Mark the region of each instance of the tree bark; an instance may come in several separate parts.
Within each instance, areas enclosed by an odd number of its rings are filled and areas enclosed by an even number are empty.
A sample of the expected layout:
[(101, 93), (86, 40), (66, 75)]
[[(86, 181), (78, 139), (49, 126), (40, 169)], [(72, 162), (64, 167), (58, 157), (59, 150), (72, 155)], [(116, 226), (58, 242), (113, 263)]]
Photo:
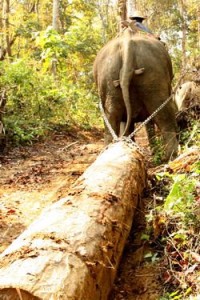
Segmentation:
[[(125, 21), (127, 18), (127, 5), (126, 0), (118, 0), (118, 4), (120, 19), (121, 22)], [(123, 26), (121, 24), (120, 28), (120, 32), (124, 31), (123, 30)]]
[[(59, 21), (60, 5), (60, 0), (53, 0), (53, 4), (52, 21), (52, 28), (57, 31), (59, 30)], [(54, 57), (52, 60), (52, 73), (55, 80), (56, 80), (57, 72), (57, 64), (58, 62), (55, 54)]]
[(59, 29), (59, 14), (60, 4), (60, 0), (53, 0), (53, 6), (52, 21), (52, 25), (53, 29), (58, 31)]
[[(200, 49), (200, 5), (197, 9), (197, 14), (198, 28), (197, 43), (197, 47), (199, 51)], [(200, 62), (199, 63), (200, 65)], [(200, 69), (200, 66), (199, 67)]]
[(106, 38), (106, 33), (108, 26), (109, 10), (110, 0), (102, 1), (103, 0), (98, 0), (96, 6), (97, 4), (99, 15), (101, 20), (102, 28), (102, 37), (103, 43), (106, 43), (107, 39)]
[(182, 53), (182, 70), (184, 70), (186, 68), (187, 64), (186, 47), (187, 39), (187, 30), (186, 17), (186, 13), (185, 0), (180, 0), (179, 4), (180, 8), (181, 22), (182, 40), (181, 39)]
[(11, 48), (10, 39), (9, 26), (9, 22), (10, 4), (10, 0), (4, 0), (2, 3), (2, 26), (3, 32), (1, 44), (0, 51), (0, 61), (1, 59), (2, 61), (7, 53), (10, 58), (11, 54)]
[(60, 299), (81, 300), (85, 299), (106, 300), (111, 289), (124, 246), (131, 227), (135, 209), (146, 182), (146, 175), (142, 156), (133, 146), (121, 141), (110, 145), (85, 172), (72, 187), (67, 196), (45, 210), (37, 220), (1, 254), (0, 287), (0, 299), (19, 299), (28, 300), (32, 299), (55, 300)]
[(3, 152), (4, 149), (6, 145), (6, 141), (5, 130), (3, 122), (3, 115), (5, 112), (5, 108), (7, 97), (5, 88), (4, 90), (3, 88), (0, 94), (0, 153)]

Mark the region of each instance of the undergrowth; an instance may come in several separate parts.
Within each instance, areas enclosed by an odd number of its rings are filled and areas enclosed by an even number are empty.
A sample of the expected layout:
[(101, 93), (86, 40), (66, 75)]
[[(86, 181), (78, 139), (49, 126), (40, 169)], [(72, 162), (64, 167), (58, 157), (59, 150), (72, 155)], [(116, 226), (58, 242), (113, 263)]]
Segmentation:
[(154, 207), (149, 210), (146, 217), (147, 227), (144, 236), (148, 241), (154, 250), (152, 257), (152, 262), (159, 259), (160, 263), (160, 278), (164, 288), (162, 297), (158, 300), (180, 299), (187, 300), (195, 300), (200, 299), (200, 227), (200, 185), (199, 181), (200, 177), (199, 146), (199, 128), (196, 122), (191, 131), (184, 135), (185, 143), (182, 147), (182, 153), (177, 160), (159, 168), (159, 170), (150, 177), (151, 192), (153, 197)]
[(54, 130), (59, 127), (63, 127), (68, 128), (76, 126), (82, 129), (89, 129), (101, 125), (101, 120), (98, 107), (98, 99), (93, 89), (89, 91), (83, 79), (79, 79), (76, 84), (67, 76), (61, 76), (56, 79), (49, 73), (42, 70), (40, 63), (37, 64), (27, 60), (19, 59), (12, 63), (0, 62), (0, 87), (1, 91), (5, 92), (7, 100), (3, 120), (7, 138), (15, 144), (31, 143), (35, 139), (46, 136), (48, 132)]

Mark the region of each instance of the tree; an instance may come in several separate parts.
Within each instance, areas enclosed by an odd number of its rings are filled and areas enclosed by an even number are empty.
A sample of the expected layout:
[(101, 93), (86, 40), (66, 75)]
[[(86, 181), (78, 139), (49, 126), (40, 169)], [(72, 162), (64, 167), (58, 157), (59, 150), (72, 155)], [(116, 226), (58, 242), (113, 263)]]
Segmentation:
[(181, 23), (180, 26), (182, 38), (181, 40), (182, 54), (182, 70), (184, 70), (186, 65), (187, 65), (186, 47), (187, 39), (187, 35), (186, 37), (187, 32), (186, 15), (186, 11), (185, 0), (181, 0), (177, 3), (179, 4), (180, 15), (180, 19)]
[(108, 17), (109, 19), (108, 15), (110, 0), (108, 0), (105, 2), (104, 0), (100, 0), (98, 1), (97, 2), (97, 8), (99, 12), (100, 20), (101, 18), (102, 28), (102, 35), (103, 43), (106, 43), (106, 35), (108, 28)]
[[(199, 0), (159, 0), (148, 0), (132, 1), (120, 0), (116, 3), (112, 0), (72, 0), (42, 0), (31, 0), (21, 1), (13, 0), (10, 5), (10, 0), (0, 0), (0, 25), (2, 30), (0, 38), (0, 84), (1, 92), (6, 85), (7, 91), (7, 99), (6, 112), (3, 116), (6, 126), (17, 140), (24, 140), (31, 139), (45, 128), (72, 122), (89, 127), (92, 123), (99, 124), (99, 117), (97, 105), (98, 97), (93, 88), (92, 66), (96, 53), (104, 44), (118, 33), (120, 19), (125, 20), (136, 9), (148, 16), (147, 21), (152, 31), (161, 36), (162, 40), (166, 43), (173, 61), (174, 71), (176, 79), (184, 63), (184, 52), (189, 66), (199, 57), (200, 33)], [(4, 59), (11, 56), (13, 64), (9, 64), (9, 59)], [(52, 84), (52, 73), (57, 80)], [(184, 10), (181, 17), (181, 7), (182, 3)], [(34, 116), (39, 114), (41, 118), (36, 119)], [(185, 40), (182, 41), (183, 29)], [(42, 85), (40, 81), (45, 82), (46, 86)], [(88, 107), (92, 108), (88, 114)], [(28, 70), (32, 71), (26, 76)], [(34, 95), (33, 91), (38, 90)], [(46, 84), (47, 80), (51, 84)], [(62, 105), (64, 109), (60, 109)]]
[(0, 49), (0, 60), (4, 60), (6, 55), (8, 55), (10, 58), (11, 56), (11, 48), (14, 43), (16, 39), (17, 35), (15, 33), (11, 38), (10, 33), (10, 23), (9, 19), (10, 9), (10, 0), (3, 0), (1, 4), (2, 4), (2, 21), (1, 23), (3, 31), (2, 34)]
[[(118, 6), (119, 10), (120, 20), (121, 22), (126, 20), (127, 18), (127, 5), (126, 0), (119, 0), (118, 2)], [(122, 25), (121, 27), (120, 25), (120, 31), (124, 30), (123, 29)]]
[[(53, 0), (53, 5), (52, 22), (52, 28), (56, 31), (60, 30), (59, 29), (59, 17), (60, 1), (58, 0)], [(57, 70), (57, 59), (55, 55), (52, 59), (52, 73), (54, 77), (55, 78), (56, 78)]]
[(58, 31), (59, 29), (59, 18), (60, 12), (59, 14), (60, 10), (59, 12), (60, 8), (60, 0), (53, 0), (53, 10), (52, 25), (53, 29)]

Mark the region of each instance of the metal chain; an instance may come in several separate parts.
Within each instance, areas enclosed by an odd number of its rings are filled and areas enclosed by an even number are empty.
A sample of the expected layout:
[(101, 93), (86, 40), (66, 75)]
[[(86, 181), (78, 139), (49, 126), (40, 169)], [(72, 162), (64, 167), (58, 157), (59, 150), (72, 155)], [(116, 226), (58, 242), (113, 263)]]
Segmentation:
[(136, 143), (129, 137), (124, 136), (120, 137), (117, 136), (110, 123), (109, 122), (104, 110), (102, 103), (102, 101), (101, 100), (99, 104), (100, 110), (101, 112), (105, 123), (112, 137), (114, 142), (120, 141), (124, 141), (128, 143), (130, 145), (134, 146), (138, 151), (141, 155), (145, 156), (144, 150)]
[(136, 144), (132, 139), (135, 134), (144, 126), (151, 121), (160, 110), (171, 100), (173, 96), (176, 92), (179, 86), (182, 79), (188, 71), (186, 70), (184, 70), (177, 83), (171, 94), (155, 111), (143, 122), (127, 137), (124, 136), (120, 137), (117, 136), (110, 123), (109, 122), (104, 110), (101, 99), (99, 105), (99, 106), (105, 123), (114, 141), (115, 142), (121, 140), (123, 140), (135, 146), (138, 150), (138, 151), (144, 155), (144, 152), (141, 147)]
[(127, 143), (131, 146), (132, 146), (137, 149), (140, 154), (145, 157), (147, 156), (145, 152), (144, 147), (139, 146), (139, 145), (128, 136), (129, 137), (123, 136), (122, 136), (118, 138), (119, 141), (123, 141)]
[(174, 94), (173, 92), (162, 104), (162, 105), (157, 108), (150, 116), (135, 129), (128, 137), (131, 139), (140, 129), (151, 121), (157, 114), (172, 98)]
[(134, 130), (128, 137), (131, 139), (140, 129), (151, 121), (159, 111), (163, 109), (163, 108), (172, 98), (175, 94), (179, 86), (182, 79), (188, 71), (186, 70), (184, 70), (181, 75), (176, 85), (172, 91), (171, 95), (152, 113), (149, 117)]
[[(112, 127), (108, 120), (106, 115), (101, 101), (100, 100), (99, 106), (105, 123), (114, 141), (125, 140), (129, 143), (131, 142), (133, 144), (139, 148), (140, 148), (132, 139), (135, 134), (144, 126), (151, 121), (158, 112), (171, 100), (173, 95), (174, 95), (174, 91), (162, 104), (162, 105), (155, 110), (151, 115), (134, 130), (128, 137), (122, 136), (123, 137), (118, 137)], [(141, 149), (139, 150), (142, 152), (143, 152)]]
[(101, 112), (105, 123), (114, 141), (120, 140), (119, 139), (119, 138), (116, 134), (111, 125), (109, 122), (104, 110), (101, 99), (99, 104), (100, 110)]

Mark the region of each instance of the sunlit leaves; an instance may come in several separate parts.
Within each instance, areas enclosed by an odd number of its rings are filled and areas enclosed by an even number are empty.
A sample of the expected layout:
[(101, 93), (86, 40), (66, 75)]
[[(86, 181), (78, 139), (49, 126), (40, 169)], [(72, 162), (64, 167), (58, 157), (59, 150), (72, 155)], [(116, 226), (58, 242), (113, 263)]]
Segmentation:
[(185, 174), (179, 174), (172, 176), (174, 182), (171, 189), (171, 190), (168, 196), (165, 201), (164, 209), (167, 211), (171, 211), (172, 210), (175, 212), (183, 212), (185, 213), (188, 208), (190, 208), (194, 200), (194, 193), (196, 185), (196, 181), (193, 179), (187, 179)]
[[(172, 56), (175, 67), (175, 72), (179, 71), (183, 60), (184, 56), (186, 56), (187, 62), (187, 67), (191, 67), (193, 61), (195, 60), (196, 56), (200, 55), (199, 42), (199, 29), (200, 27), (198, 15), (199, 15), (199, 0), (184, 0), (183, 3), (179, 0), (180, 1), (170, 0), (167, 1), (163, 0), (159, 1), (151, 0), (141, 0), (138, 4), (137, 8), (141, 10), (148, 17), (147, 20), (148, 24), (152, 31), (161, 36), (162, 40), (166, 42)], [(186, 32), (185, 41), (185, 49), (183, 49), (183, 21), (185, 28)], [(181, 13), (181, 5), (184, 5), (184, 9), (185, 11)]]
[(45, 63), (42, 65), (47, 67), (46, 68), (47, 70), (50, 66), (53, 58), (58, 60), (61, 58), (66, 58), (67, 56), (69, 47), (62, 36), (56, 31), (51, 28), (53, 27), (48, 27), (47, 29), (39, 34), (36, 39), (36, 45), (40, 47), (41, 48), (41, 52), (40, 56), (43, 63)]
[[(52, 124), (52, 120), (61, 124), (68, 122), (92, 126), (99, 118), (97, 105), (98, 99), (94, 86), (92, 70), (93, 62), (97, 52), (108, 40), (116, 36), (118, 29), (118, 16), (117, 1), (105, 0), (96, 1), (92, 0), (60, 0), (60, 14), (59, 27), (57, 31), (52, 29), (52, 0), (34, 1), (18, 1), (14, 0), (11, 4), (11, 8), (9, 16), (9, 33), (11, 38), (17, 34), (15, 42), (11, 45), (12, 49), (11, 65), (4, 60), (2, 70), (7, 74), (0, 79), (8, 90), (8, 101), (7, 106), (9, 118), (4, 118), (7, 123), (12, 120), (12, 124), (17, 124), (19, 133), (23, 131), (20, 126), (26, 131), (29, 126), (24, 125), (27, 116), (31, 114), (34, 118), (30, 121), (36, 126), (40, 123), (40, 129), (46, 123), (39, 120), (47, 118), (46, 124)], [(137, 3), (137, 8), (148, 16), (147, 21), (150, 28), (166, 42), (173, 61), (175, 76), (179, 71), (182, 63), (181, 32), (181, 16), (179, 8), (180, 1), (170, 0), (164, 1), (142, 0)], [(187, 55), (191, 60), (198, 55), (198, 4), (198, 0), (185, 0), (186, 6), (187, 40)], [(56, 63), (56, 83), (52, 77), (52, 63), (55, 59)], [(22, 125), (14, 122), (14, 118), (19, 119)], [(16, 114), (11, 117), (9, 115), (16, 110)], [(4, 29), (2, 35), (7, 34)], [(65, 105), (67, 102), (67, 111)], [(22, 110), (19, 105), (23, 106)], [(13, 133), (15, 126), (13, 125)]]

